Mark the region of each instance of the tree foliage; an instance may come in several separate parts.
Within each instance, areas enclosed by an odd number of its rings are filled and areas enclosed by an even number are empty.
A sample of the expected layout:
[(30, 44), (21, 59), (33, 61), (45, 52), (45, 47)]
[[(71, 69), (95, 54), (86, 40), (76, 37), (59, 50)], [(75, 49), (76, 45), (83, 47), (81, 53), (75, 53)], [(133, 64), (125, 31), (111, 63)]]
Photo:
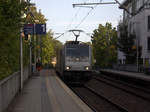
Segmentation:
[(1, 79), (9, 75), (15, 71), (17, 71), (19, 67), (19, 35), (21, 24), (20, 24), (22, 20), (21, 17), (21, 11), (24, 11), (24, 7), (27, 5), (24, 3), (20, 3), (20, 1), (18, 0), (1, 0), (0, 3), (0, 79)]
[(62, 47), (62, 43), (60, 41), (56, 40), (53, 38), (53, 34), (51, 30), (50, 30), (45, 37), (42, 38), (42, 62), (44, 65), (47, 64), (51, 64), (52, 58), (56, 57), (57, 54), (56, 54), (58, 50)]
[[(36, 8), (37, 7), (30, 7), (30, 11), (28, 10), (27, 3), (25, 2), (20, 3), (20, 0), (0, 0), (0, 80), (8, 76), (14, 72), (19, 70), (20, 66), (19, 62), (20, 54), (19, 46), (20, 30), (22, 26), (23, 28), (23, 23), (27, 24), (28, 23), (35, 23), (35, 20), (39, 20), (38, 23), (46, 23), (46, 19), (47, 20), (43, 14), (39, 11), (39, 13)], [(42, 49), (44, 53), (45, 54), (42, 54), (44, 58), (44, 63), (46, 63), (51, 60), (52, 57), (55, 56), (55, 50), (53, 49), (57, 48), (56, 46), (60, 44), (60, 43), (52, 38), (52, 33), (50, 32), (45, 36), (37, 36), (37, 38), (33, 38), (31, 35), (33, 47), (34, 48), (32, 53), (37, 51), (36, 45), (38, 45), (38, 39), (41, 39), (42, 37), (43, 45)], [(29, 43), (24, 41), (24, 38), (23, 41), (23, 57), (24, 67), (29, 65)], [(26, 13), (29, 15), (25, 18), (21, 18), (24, 13)], [(33, 13), (34, 17), (33, 19), (32, 15)]]
[(44, 64), (48, 64), (51, 62), (53, 55), (54, 57), (54, 52), (52, 40), (53, 36), (51, 32), (49, 31), (46, 36), (42, 38), (42, 63)]
[[(29, 8), (26, 12), (27, 14), (26, 19), (26, 23), (32, 23), (41, 24), (45, 24), (47, 20), (43, 14), (42, 14), (40, 10), (38, 12), (37, 9), (35, 6), (30, 6), (30, 10)], [(38, 21), (37, 22), (37, 20), (38, 20)]]
[(105, 67), (112, 66), (112, 64), (116, 62), (117, 58), (117, 46), (116, 48), (117, 42), (117, 32), (115, 28), (112, 28), (112, 27), (111, 23), (106, 23), (104, 27), (101, 23), (98, 28), (99, 29), (95, 29), (93, 32), (93, 34), (91, 38), (92, 42), (93, 52), (94, 57), (96, 60), (96, 65), (100, 66), (101, 67)]
[(129, 64), (133, 64), (136, 60), (136, 50), (135, 41), (136, 37), (135, 34), (129, 34), (127, 28), (129, 27), (126, 25), (120, 25), (119, 27), (120, 35), (118, 39), (118, 46), (119, 50), (123, 52), (125, 55), (126, 59), (126, 63)]
[[(40, 52), (40, 57), (42, 58), (41, 60), (43, 65), (50, 64), (52, 60), (53, 57), (56, 57), (56, 52), (62, 45), (62, 43), (60, 41), (56, 40), (53, 38), (53, 34), (51, 30), (50, 29), (46, 35), (42, 35), (42, 36), (37, 35), (36, 38), (31, 37), (33, 38), (32, 41), (34, 42), (32, 42), (34, 46), (40, 46), (40, 48), (34, 47), (36, 49), (33, 49), (33, 54), (35, 51), (38, 55), (39, 49), (41, 49)], [(39, 11), (39, 13), (36, 8), (37, 7), (31, 7), (31, 9), (30, 9), (34, 17), (34, 18), (30, 16), (32, 15), (27, 16), (27, 21), (25, 22), (29, 23), (44, 24), (45, 24), (47, 20), (43, 14)], [(38, 21), (38, 22), (35, 21), (39, 20)]]

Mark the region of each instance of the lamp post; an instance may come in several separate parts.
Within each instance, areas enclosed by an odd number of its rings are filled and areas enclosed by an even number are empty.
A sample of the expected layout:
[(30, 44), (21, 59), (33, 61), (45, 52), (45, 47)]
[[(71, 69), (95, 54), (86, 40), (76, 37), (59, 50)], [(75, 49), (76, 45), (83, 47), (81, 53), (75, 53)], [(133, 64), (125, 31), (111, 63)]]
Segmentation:
[[(137, 52), (136, 57), (136, 61), (137, 71), (139, 71), (139, 39), (137, 34), (136, 33), (137, 32), (139, 33), (141, 31), (137, 31), (138, 30), (137, 28), (138, 26), (136, 25), (141, 23), (139, 22), (135, 22), (137, 21), (133, 22), (133, 31), (135, 34), (136, 38), (136, 54)], [(135, 28), (136, 30), (136, 32), (135, 33)]]
[(36, 63), (37, 59), (36, 61), (37, 56), (36, 49), (36, 23), (40, 22), (38, 21), (40, 20), (34, 20), (34, 64), (35, 62), (34, 67), (36, 70)]
[[(23, 88), (23, 41), (22, 43), (23, 30), (23, 29), (21, 25), (20, 32), (20, 83), (21, 87), (20, 85), (20, 90), (24, 89)], [(23, 0), (20, 0), (20, 2), (21, 4)], [(22, 25), (22, 23), (20, 24)], [(21, 18), (22, 18), (22, 17), (21, 16)]]
[(29, 62), (29, 66), (30, 74), (29, 75), (33, 74), (32, 73), (32, 44), (31, 35), (29, 35), (29, 59), (30, 57)]
[(22, 37), (22, 33), (23, 31), (21, 27), (20, 32), (20, 73), (21, 85), (21, 89), (20, 87), (21, 91), (23, 87), (23, 48)]
[[(23, 42), (22, 38), (24, 35), (23, 30), (23, 26), (21, 26), (20, 31), (20, 90), (24, 89), (23, 88), (24, 79), (23, 74)], [(31, 72), (31, 64), (32, 58), (31, 55), (32, 57), (31, 44), (31, 38), (30, 41), (30, 74)], [(25, 1), (26, 0), (20, 0), (20, 4)], [(23, 16), (21, 15), (21, 18), (24, 18), (25, 15), (26, 17), (25, 13)], [(27, 0), (27, 3), (31, 2), (29, 1), (31, 0)], [(24, 25), (22, 24), (24, 23), (20, 22), (21, 25)], [(31, 5), (32, 5), (32, 4), (28, 4)], [(22, 10), (21, 13), (22, 14)], [(34, 5), (35, 4), (33, 4), (33, 5)]]

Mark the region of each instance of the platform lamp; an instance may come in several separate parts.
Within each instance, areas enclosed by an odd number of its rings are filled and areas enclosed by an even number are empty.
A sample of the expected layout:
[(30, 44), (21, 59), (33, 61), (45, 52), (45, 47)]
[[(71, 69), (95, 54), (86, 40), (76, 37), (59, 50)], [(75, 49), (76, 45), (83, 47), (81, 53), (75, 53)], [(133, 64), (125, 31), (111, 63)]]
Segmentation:
[[(140, 24), (140, 22), (137, 21), (133, 22), (133, 33), (135, 34), (136, 37), (136, 47), (137, 49), (136, 49), (137, 55), (136, 55), (136, 63), (137, 65), (136, 66), (137, 66), (137, 71), (139, 71), (139, 38), (138, 38), (138, 35), (135, 33), (138, 32), (139, 33), (140, 31), (137, 31), (138, 29), (137, 28), (138, 28), (137, 24)], [(136, 29), (136, 32), (135, 32)]]

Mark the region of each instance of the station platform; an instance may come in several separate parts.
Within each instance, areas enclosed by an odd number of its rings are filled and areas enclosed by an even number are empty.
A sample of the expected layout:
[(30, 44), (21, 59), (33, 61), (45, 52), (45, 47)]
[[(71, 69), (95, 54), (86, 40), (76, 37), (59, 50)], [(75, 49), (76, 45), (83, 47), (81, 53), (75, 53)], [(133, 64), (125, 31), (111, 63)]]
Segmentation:
[(150, 82), (150, 75), (147, 75), (143, 73), (132, 72), (122, 71), (111, 69), (100, 69), (100, 72), (105, 73), (117, 74), (120, 75), (128, 77), (142, 80), (148, 82)]
[(31, 78), (29, 80), (22, 91), (21, 94), (18, 95), (10, 105), (7, 111), (8, 112), (93, 112), (85, 103), (68, 88), (57, 76), (54, 70), (50, 70), (46, 69), (48, 70), (43, 70), (41, 71), (39, 76), (34, 76)]

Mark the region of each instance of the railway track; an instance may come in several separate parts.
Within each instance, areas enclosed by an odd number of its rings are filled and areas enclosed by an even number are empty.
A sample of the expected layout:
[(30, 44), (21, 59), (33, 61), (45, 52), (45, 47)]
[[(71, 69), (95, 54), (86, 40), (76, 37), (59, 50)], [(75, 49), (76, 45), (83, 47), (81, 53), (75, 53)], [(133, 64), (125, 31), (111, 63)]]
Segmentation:
[(98, 77), (93, 76), (95, 77), (93, 77), (94, 79), (99, 81), (102, 82), (103, 82), (114, 87), (122, 90), (128, 93), (132, 94), (145, 100), (150, 101), (150, 90), (147, 88), (148, 89), (140, 87), (132, 84), (128, 83), (118, 80), (116, 80), (112, 78), (105, 76), (100, 75), (102, 76)]
[(99, 95), (103, 97), (113, 103), (117, 105), (118, 105), (124, 109), (128, 112), (150, 112), (150, 96), (148, 90), (147, 92), (141, 91), (139, 89), (131, 87), (126, 85), (122, 85), (121, 83), (116, 83), (112, 81), (101, 78), (93, 78), (87, 85), (86, 83), (86, 87), (93, 91)]
[(117, 80), (107, 76), (99, 76), (101, 77), (94, 76), (93, 79), (86, 84), (85, 83), (84, 87), (71, 87), (74, 92), (86, 103), (96, 112), (150, 112), (150, 90), (147, 90), (147, 89), (140, 86), (136, 86), (136, 85), (124, 82), (120, 80)]
[(84, 102), (95, 112), (129, 112), (127, 111), (123, 108), (120, 106), (116, 104), (115, 104), (104, 97), (98, 94), (94, 91), (91, 89), (87, 87), (71, 87), (71, 88)]

